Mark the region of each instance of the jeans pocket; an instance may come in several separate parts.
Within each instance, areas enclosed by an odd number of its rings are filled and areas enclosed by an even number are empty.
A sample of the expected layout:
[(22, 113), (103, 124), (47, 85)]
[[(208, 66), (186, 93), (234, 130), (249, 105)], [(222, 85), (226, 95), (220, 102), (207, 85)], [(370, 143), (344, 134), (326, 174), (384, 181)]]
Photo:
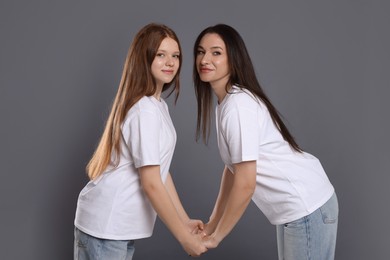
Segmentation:
[(285, 230), (293, 230), (306, 229), (307, 221), (307, 217), (302, 217), (302, 218), (283, 224)]
[(337, 222), (338, 218), (338, 214), (339, 210), (337, 197), (335, 193), (324, 205), (320, 207), (320, 210), (324, 224), (332, 224)]

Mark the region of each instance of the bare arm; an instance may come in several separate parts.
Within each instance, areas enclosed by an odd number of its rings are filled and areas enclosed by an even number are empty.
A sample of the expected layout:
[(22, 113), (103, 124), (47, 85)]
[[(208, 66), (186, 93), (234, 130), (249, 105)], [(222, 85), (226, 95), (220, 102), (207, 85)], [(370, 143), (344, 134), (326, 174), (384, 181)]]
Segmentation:
[[(234, 172), (230, 192), (226, 192), (227, 195), (225, 208), (213, 234), (205, 238), (205, 245), (209, 248), (215, 248), (231, 231), (237, 223), (245, 211), (253, 195), (256, 185), (256, 161), (250, 161), (239, 163), (234, 165)], [(221, 198), (221, 202), (225, 200), (225, 198)]]
[(225, 167), (223, 172), (222, 175), (220, 187), (219, 192), (213, 211), (205, 228), (205, 232), (208, 236), (209, 235), (214, 232), (217, 225), (222, 216), (223, 213), (225, 209), (226, 203), (230, 193), (234, 178), (234, 177), (230, 170), (226, 167)]
[(139, 168), (139, 172), (142, 186), (153, 207), (162, 221), (172, 233), (182, 246), (187, 253), (193, 256), (198, 256), (207, 250), (201, 242), (200, 236), (191, 234), (182, 220), (165, 186), (162, 181), (160, 173), (160, 166), (156, 165), (154, 166), (146, 166)]

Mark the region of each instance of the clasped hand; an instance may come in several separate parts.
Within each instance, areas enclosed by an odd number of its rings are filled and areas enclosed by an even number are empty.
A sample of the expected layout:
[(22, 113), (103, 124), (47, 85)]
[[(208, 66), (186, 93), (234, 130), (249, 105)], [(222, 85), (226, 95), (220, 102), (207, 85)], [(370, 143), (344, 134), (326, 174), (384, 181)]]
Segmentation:
[(208, 224), (204, 224), (201, 220), (190, 219), (187, 224), (188, 230), (191, 234), (193, 239), (190, 243), (183, 244), (184, 249), (190, 256), (194, 257), (198, 257), (209, 249), (212, 249), (217, 247), (219, 243), (216, 238), (212, 230)]

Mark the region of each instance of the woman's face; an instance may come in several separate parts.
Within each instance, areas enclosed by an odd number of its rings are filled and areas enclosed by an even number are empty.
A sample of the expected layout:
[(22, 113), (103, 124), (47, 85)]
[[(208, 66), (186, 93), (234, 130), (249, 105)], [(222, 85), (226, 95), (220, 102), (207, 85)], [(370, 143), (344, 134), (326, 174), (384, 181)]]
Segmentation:
[(180, 64), (180, 59), (179, 61), (180, 53), (179, 47), (176, 41), (171, 38), (167, 37), (161, 42), (151, 66), (151, 70), (152, 74), (156, 81), (157, 87), (161, 88), (164, 84), (169, 83), (173, 80), (179, 68)]
[(196, 65), (199, 76), (201, 80), (205, 82), (209, 82), (213, 86), (221, 86), (225, 87), (230, 75), (228, 63), (228, 58), (225, 43), (219, 35), (215, 33), (208, 33), (203, 36), (197, 48)]

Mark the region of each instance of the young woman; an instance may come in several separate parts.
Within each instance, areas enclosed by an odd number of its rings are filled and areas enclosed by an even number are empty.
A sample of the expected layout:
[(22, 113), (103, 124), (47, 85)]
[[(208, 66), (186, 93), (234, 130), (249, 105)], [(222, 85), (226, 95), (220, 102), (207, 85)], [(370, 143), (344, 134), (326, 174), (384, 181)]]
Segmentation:
[(149, 24), (139, 31), (130, 47), (125, 63), (121, 80), (112, 109), (99, 144), (87, 167), (90, 180), (79, 195), (75, 219), (75, 240), (74, 259), (132, 259), (134, 251), (134, 240), (151, 236), (157, 214), (189, 255), (197, 256), (207, 250), (198, 234), (204, 224), (199, 220), (190, 220), (179, 199), (169, 169), (176, 142), (176, 133), (170, 117), (167, 105), (161, 96), (162, 92), (168, 90), (173, 84), (174, 88), (168, 93), (176, 92), (176, 100), (179, 93), (179, 75), (181, 63), (181, 48), (176, 34), (168, 27), (158, 24)]
[(204, 239), (207, 248), (215, 248), (229, 233), (239, 220), (252, 199), (273, 225), (277, 225), (277, 238), (279, 259), (297, 260), (310, 259), (333, 259), (335, 250), (338, 218), (338, 204), (334, 189), (317, 158), (305, 152), (299, 147), (281, 119), (277, 111), (263, 91), (256, 77), (252, 63), (243, 40), (237, 31), (228, 25), (218, 24), (202, 31), (196, 40), (194, 47), (194, 76), (195, 90), (198, 104), (197, 137), (203, 136), (203, 140), (207, 143), (211, 118), (212, 96), (213, 91), (218, 101), (216, 108), (216, 121), (218, 144), (221, 157), (225, 165), (219, 193), (212, 213), (204, 231), (207, 235)]

